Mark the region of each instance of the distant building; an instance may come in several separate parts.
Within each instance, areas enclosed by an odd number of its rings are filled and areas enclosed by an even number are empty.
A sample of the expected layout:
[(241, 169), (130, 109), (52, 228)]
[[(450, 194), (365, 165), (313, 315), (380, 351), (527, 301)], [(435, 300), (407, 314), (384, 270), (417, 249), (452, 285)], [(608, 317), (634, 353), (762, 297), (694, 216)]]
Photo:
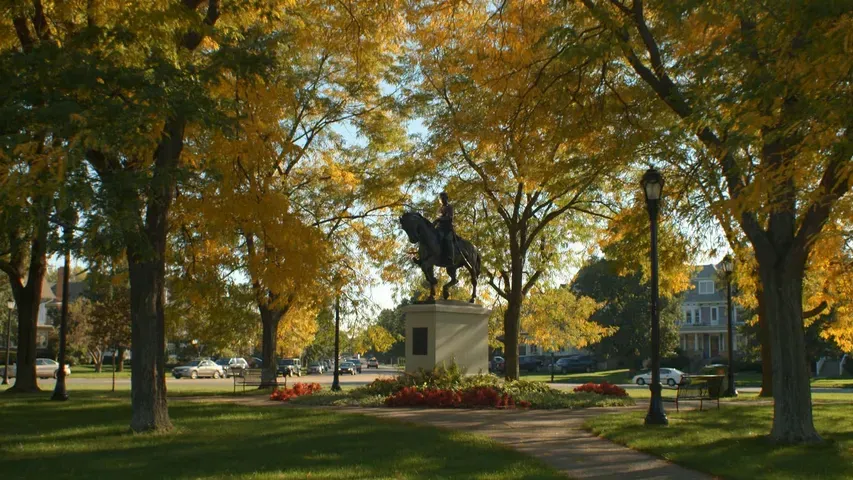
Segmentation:
[[(727, 330), (727, 309), (726, 286), (722, 281), (722, 275), (718, 270), (718, 266), (709, 264), (697, 268), (696, 272), (691, 280), (691, 287), (688, 291), (682, 305), (682, 316), (679, 322), (679, 333), (680, 347), (689, 354), (700, 355), (704, 360), (727, 354), (728, 337)], [(733, 302), (733, 314), (735, 338), (735, 353), (744, 348), (745, 340), (737, 331), (743, 324), (743, 310)]]

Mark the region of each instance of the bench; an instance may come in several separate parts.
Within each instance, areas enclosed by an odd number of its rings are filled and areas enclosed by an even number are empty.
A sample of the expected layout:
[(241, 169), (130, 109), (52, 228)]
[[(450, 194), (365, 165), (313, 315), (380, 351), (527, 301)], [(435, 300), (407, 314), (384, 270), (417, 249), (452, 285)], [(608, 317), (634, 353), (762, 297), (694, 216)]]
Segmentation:
[(262, 369), (244, 369), (240, 375), (235, 375), (232, 377), (234, 381), (234, 392), (235, 394), (238, 386), (242, 386), (243, 393), (247, 386), (254, 387), (260, 387), (262, 383)]
[(725, 377), (720, 375), (697, 375), (685, 377), (677, 386), (675, 401), (677, 412), (679, 408), (679, 402), (683, 400), (700, 400), (700, 411), (702, 411), (704, 400), (716, 401), (718, 410), (720, 404), (719, 400), (723, 390), (723, 381)]

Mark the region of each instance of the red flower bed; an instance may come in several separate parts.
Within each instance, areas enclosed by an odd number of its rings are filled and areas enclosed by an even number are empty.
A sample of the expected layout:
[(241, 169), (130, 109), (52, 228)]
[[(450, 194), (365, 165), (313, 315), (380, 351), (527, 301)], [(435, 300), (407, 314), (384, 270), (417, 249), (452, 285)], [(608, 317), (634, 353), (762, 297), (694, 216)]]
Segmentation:
[(601, 395), (605, 395), (621, 397), (627, 396), (627, 392), (623, 388), (605, 381), (599, 384), (591, 383), (587, 383), (577, 387), (575, 387), (573, 391), (578, 393), (582, 392), (595, 393)]
[(530, 406), (529, 402), (517, 402), (509, 395), (501, 392), (491, 387), (477, 387), (457, 392), (452, 390), (431, 388), (421, 389), (414, 387), (406, 387), (385, 399), (386, 406), (395, 407), (420, 406), (434, 408), (474, 408), (479, 407), (510, 408), (519, 407), (526, 408)]
[(321, 385), (317, 383), (295, 383), (292, 388), (275, 389), (270, 396), (270, 400), (283, 401), (287, 401), (292, 398), (300, 396), (309, 395), (321, 390)]

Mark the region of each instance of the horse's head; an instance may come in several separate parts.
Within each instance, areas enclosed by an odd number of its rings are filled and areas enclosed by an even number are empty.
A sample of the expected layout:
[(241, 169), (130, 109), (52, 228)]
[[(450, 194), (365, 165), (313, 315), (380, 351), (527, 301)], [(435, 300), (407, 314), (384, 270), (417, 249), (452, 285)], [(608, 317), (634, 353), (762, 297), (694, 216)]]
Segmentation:
[(400, 223), (403, 230), (405, 231), (410, 242), (414, 244), (419, 242), (418, 229), (418, 225), (422, 220), (423, 217), (418, 213), (409, 211), (404, 213), (400, 218)]

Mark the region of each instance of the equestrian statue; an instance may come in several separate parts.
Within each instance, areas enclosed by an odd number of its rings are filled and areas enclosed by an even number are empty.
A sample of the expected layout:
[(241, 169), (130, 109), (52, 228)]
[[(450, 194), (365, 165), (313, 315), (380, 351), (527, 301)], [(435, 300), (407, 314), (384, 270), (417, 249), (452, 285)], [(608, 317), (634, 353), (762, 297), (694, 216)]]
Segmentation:
[(431, 287), (429, 301), (435, 300), (435, 291), (438, 281), (434, 274), (434, 267), (444, 267), (451, 280), (442, 287), (442, 299), (449, 299), (449, 289), (458, 283), (457, 270), (464, 267), (470, 275), (472, 286), (472, 294), (469, 302), (473, 303), (476, 298), (477, 281), (480, 273), (481, 261), (480, 254), (471, 243), (455, 234), (453, 223), (454, 211), (446, 192), (440, 192), (441, 205), (439, 217), (432, 223), (419, 213), (410, 211), (403, 214), (399, 221), (411, 244), (419, 244), (418, 256), (413, 260), (422, 270)]

